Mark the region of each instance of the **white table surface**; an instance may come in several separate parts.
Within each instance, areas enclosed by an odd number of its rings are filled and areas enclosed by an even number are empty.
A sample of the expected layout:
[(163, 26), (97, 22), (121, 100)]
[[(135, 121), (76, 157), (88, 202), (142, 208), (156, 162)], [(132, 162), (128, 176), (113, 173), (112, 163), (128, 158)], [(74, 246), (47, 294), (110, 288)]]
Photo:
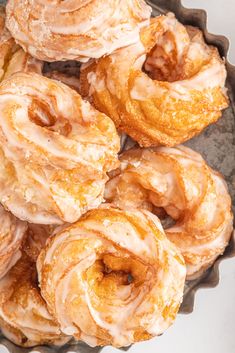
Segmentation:
[[(196, 294), (195, 309), (193, 313), (189, 315), (179, 315), (174, 325), (162, 336), (143, 343), (135, 344), (127, 353), (235, 353), (235, 259), (230, 259), (222, 262), (220, 266), (220, 273), (221, 277), (219, 285), (213, 289), (202, 289)], [(210, 32), (224, 35), (230, 38), (231, 42), (231, 46), (229, 56), (231, 62), (235, 63), (235, 0), (182, 0), (183, 4), (187, 7), (202, 8), (206, 9), (208, 14), (208, 28)], [(121, 351), (107, 346), (101, 353), (120, 353)], [(0, 345), (0, 353), (8, 352), (4, 347)]]
[[(189, 315), (179, 315), (174, 325), (163, 335), (147, 342), (135, 344), (127, 353), (235, 353), (235, 258), (223, 261), (220, 266), (220, 274), (221, 278), (218, 287), (211, 289), (202, 289), (196, 294), (195, 309), (193, 313)], [(195, 8), (204, 8), (208, 14), (208, 28), (211, 33), (222, 34), (230, 38), (231, 44), (229, 55), (229, 59), (231, 63), (235, 64), (235, 0), (183, 0), (184, 7)], [(106, 347), (101, 353), (121, 353), (117, 349)]]

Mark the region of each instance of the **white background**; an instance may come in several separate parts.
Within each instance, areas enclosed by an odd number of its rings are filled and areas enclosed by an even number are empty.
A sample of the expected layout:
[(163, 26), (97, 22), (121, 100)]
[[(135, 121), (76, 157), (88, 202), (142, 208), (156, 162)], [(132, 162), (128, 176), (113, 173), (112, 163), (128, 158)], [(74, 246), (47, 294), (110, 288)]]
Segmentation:
[[(162, 336), (143, 343), (135, 344), (127, 353), (235, 353), (235, 258), (223, 261), (220, 266), (220, 273), (221, 277), (219, 285), (213, 289), (203, 289), (196, 293), (195, 309), (193, 313), (189, 315), (179, 315), (174, 325)], [(229, 61), (235, 64), (235, 0), (182, 0), (185, 7), (198, 8), (204, 8), (208, 14), (208, 28), (211, 33), (222, 34), (230, 38), (231, 44), (229, 55)], [(101, 353), (120, 353), (121, 351), (107, 346)]]
[(201, 8), (206, 10), (208, 15), (208, 28), (211, 33), (224, 35), (230, 39), (230, 43), (229, 58), (230, 62), (235, 65), (235, 0), (182, 0), (183, 6), (191, 8)]
[[(231, 259), (223, 262), (220, 267), (220, 271), (221, 277), (219, 285), (213, 289), (202, 289), (196, 294), (195, 309), (193, 313), (189, 315), (179, 315), (174, 325), (162, 336), (143, 343), (135, 344), (127, 353), (235, 353), (235, 259)], [(224, 35), (230, 38), (231, 42), (231, 47), (229, 57), (231, 62), (235, 63), (235, 0), (183, 0), (183, 4), (187, 7), (202, 8), (206, 9), (208, 13), (208, 27), (210, 32)], [(101, 353), (120, 353), (121, 351), (107, 346)], [(6, 352), (5, 348), (0, 345), (0, 353)]]

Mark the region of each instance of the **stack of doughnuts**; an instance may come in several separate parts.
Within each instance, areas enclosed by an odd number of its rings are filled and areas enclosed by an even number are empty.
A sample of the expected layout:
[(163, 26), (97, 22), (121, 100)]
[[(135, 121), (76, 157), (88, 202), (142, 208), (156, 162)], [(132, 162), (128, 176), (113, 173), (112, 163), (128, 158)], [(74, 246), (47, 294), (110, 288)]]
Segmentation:
[[(174, 322), (183, 298), (185, 281), (199, 278), (224, 251), (230, 240), (232, 229), (231, 199), (222, 175), (210, 168), (199, 154), (180, 144), (199, 133), (207, 126), (217, 120), (228, 105), (225, 84), (226, 74), (225, 65), (216, 48), (206, 44), (199, 29), (182, 25), (171, 13), (150, 20), (151, 8), (142, 0), (114, 0), (107, 2), (100, 0), (59, 1), (55, 0), (8, 0), (6, 7), (0, 9), (0, 301), (0, 327), (4, 335), (17, 345), (24, 347), (43, 345), (63, 345), (72, 340), (82, 341), (93, 347), (109, 345), (123, 347), (160, 335)], [(130, 136), (133, 142), (123, 148), (123, 141)]]

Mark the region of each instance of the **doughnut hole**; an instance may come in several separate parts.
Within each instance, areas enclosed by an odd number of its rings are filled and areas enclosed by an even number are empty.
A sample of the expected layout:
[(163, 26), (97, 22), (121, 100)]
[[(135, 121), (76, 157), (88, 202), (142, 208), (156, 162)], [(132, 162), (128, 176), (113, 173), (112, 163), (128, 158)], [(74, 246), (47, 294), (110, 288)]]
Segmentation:
[(182, 77), (182, 63), (180, 66), (177, 57), (177, 49), (175, 39), (173, 34), (169, 30), (160, 37), (156, 44), (150, 51), (147, 55), (146, 60), (143, 66), (142, 71), (148, 74), (151, 79), (160, 81), (173, 82), (180, 80)]
[(211, 55), (218, 55), (217, 49), (207, 46), (204, 40), (202, 32), (197, 28), (189, 26), (184, 26), (176, 21), (175, 18), (168, 14), (167, 18), (162, 21), (163, 29), (159, 33), (155, 33), (156, 43), (148, 52), (142, 69), (151, 79), (164, 82), (175, 82), (191, 78), (203, 69), (203, 66), (207, 65), (211, 59)]

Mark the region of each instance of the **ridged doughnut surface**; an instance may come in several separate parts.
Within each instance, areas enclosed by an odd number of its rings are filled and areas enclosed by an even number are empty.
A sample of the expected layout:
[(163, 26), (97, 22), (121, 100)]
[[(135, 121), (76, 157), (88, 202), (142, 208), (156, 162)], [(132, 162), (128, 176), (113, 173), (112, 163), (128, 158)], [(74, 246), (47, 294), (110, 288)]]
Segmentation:
[(225, 84), (226, 72), (224, 63), (220, 57), (216, 48), (206, 45), (203, 39), (202, 34), (197, 28), (185, 27), (176, 20), (173, 14), (151, 19), (151, 24), (141, 30), (141, 41), (131, 46), (121, 49), (110, 55), (89, 64), (84, 65), (81, 72), (81, 93), (92, 101), (96, 108), (110, 116), (119, 130), (125, 132), (141, 145), (145, 147), (163, 145), (172, 146), (187, 140), (201, 132), (208, 125), (215, 122), (221, 115), (221, 110), (228, 106), (228, 100), (226, 95)]
[[(57, 323), (48, 312), (45, 302), (41, 296), (37, 283), (37, 273), (35, 263), (32, 258), (28, 257), (24, 251), (23, 256), (8, 273), (5, 277), (0, 280), (0, 327), (4, 335), (13, 342), (18, 345), (24, 347), (29, 347), (46, 344), (55, 345), (63, 345), (71, 338), (62, 334)], [(25, 245), (30, 247), (31, 240)]]
[(114, 124), (108, 117), (92, 108), (89, 103), (83, 101), (79, 95), (73, 90), (59, 82), (34, 74), (17, 73), (0, 85), (0, 201), (20, 219), (39, 224), (58, 224), (64, 222), (74, 222), (87, 210), (98, 206), (103, 200), (104, 185), (107, 179), (106, 172), (111, 170), (117, 166), (117, 153), (119, 149), (119, 139)]
[(98, 58), (121, 47), (132, 44), (138, 41), (140, 28), (147, 23), (150, 17), (151, 9), (143, 0), (67, 0), (63, 1), (55, 0), (9, 0), (7, 6), (7, 24), (8, 28), (17, 42), (28, 52), (33, 56), (41, 60), (51, 61), (62, 60), (73, 60), (86, 61), (90, 58)]
[(42, 66), (42, 62), (33, 58), (28, 54), (23, 51), (15, 42), (9, 31), (7, 29), (5, 25), (5, 8), (0, 5), (0, 83), (4, 79), (10, 77), (13, 73), (20, 72), (34, 72), (41, 73)]
[(147, 149), (136, 148), (123, 153), (120, 159), (121, 163), (120, 168), (113, 172), (113, 176), (106, 186), (105, 195), (106, 201), (124, 209), (134, 208), (146, 209), (160, 215), (166, 212), (176, 223), (165, 229), (166, 235), (180, 250), (185, 260), (187, 267), (187, 278), (192, 279), (197, 277), (214, 262), (217, 257), (222, 254), (231, 236), (232, 228), (231, 200), (224, 180), (221, 175), (211, 169), (199, 154), (186, 147), (179, 146), (175, 148), (162, 147)]
[(127, 346), (134, 342), (144, 340), (160, 334), (168, 328), (174, 320), (182, 299), (185, 276), (185, 267), (183, 259), (175, 246), (168, 241), (157, 217), (147, 211), (122, 211), (112, 208), (91, 210), (76, 223), (55, 233), (39, 256), (37, 266), (42, 294), (52, 315), (57, 319), (61, 326), (61, 330), (66, 334), (70, 334), (92, 346), (102, 345)]
[(0, 204), (0, 278), (2, 278), (19, 259), (22, 255), (21, 250), (22, 245), (25, 239), (27, 230), (27, 223), (19, 220), (9, 212), (7, 212)]

